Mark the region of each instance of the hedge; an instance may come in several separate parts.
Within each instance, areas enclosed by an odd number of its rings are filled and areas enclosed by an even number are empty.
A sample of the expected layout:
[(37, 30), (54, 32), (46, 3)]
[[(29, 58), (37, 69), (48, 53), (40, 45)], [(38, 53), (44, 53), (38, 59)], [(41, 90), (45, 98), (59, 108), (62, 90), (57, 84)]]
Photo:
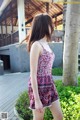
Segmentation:
[[(63, 85), (61, 80), (59, 80), (55, 81), (55, 85), (56, 85), (60, 100), (61, 107), (63, 112), (64, 118), (64, 120), (80, 120), (80, 76), (78, 79), (78, 86), (65, 86)], [(27, 91), (25, 91), (21, 93), (18, 98), (16, 102), (16, 105), (15, 106), (20, 116), (25, 120), (32, 120), (32, 111), (28, 108), (29, 104), (29, 99)], [(51, 113), (49, 109), (50, 108), (46, 108), (44, 116), (44, 120), (52, 120), (53, 118)]]

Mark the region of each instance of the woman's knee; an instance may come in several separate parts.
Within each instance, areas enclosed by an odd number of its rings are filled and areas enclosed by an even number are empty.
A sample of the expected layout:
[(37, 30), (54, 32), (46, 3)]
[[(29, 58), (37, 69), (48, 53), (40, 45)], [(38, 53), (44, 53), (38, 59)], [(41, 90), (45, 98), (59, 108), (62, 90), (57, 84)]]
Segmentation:
[(33, 113), (33, 120), (43, 120), (44, 116), (44, 109), (42, 113), (41, 113), (38, 111), (34, 110)]
[(60, 112), (55, 116), (54, 114), (53, 116), (55, 120), (63, 120), (63, 114), (64, 113)]
[(58, 117), (58, 120), (63, 120), (63, 116), (62, 112), (60, 113), (59, 113), (57, 117)]
[(63, 120), (63, 115), (62, 111), (59, 111), (53, 112), (53, 110), (51, 110), (52, 115), (54, 119), (55, 120)]
[(34, 116), (33, 114), (33, 120), (43, 120), (44, 116), (42, 114), (41, 116), (39, 115), (40, 116), (36, 115)]
[(32, 119), (35, 120), (42, 120), (44, 119), (34, 118)]

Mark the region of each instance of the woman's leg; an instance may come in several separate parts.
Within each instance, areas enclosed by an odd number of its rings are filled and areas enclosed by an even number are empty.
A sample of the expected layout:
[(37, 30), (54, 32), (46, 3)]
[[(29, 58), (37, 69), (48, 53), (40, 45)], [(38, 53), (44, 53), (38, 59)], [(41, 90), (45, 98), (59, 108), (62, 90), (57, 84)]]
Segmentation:
[(43, 108), (43, 112), (40, 112), (35, 109), (36, 110), (32, 110), (33, 114), (33, 120), (43, 120), (44, 116), (45, 108)]
[(55, 101), (51, 104), (53, 105), (49, 107), (51, 111), (54, 118), (54, 120), (63, 120), (63, 116), (60, 104), (59, 99)]

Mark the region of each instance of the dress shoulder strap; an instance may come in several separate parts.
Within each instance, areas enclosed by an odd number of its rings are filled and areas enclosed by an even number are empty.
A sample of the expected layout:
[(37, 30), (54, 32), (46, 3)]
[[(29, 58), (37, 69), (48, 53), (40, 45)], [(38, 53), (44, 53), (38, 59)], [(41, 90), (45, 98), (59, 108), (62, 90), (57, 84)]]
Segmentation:
[(41, 42), (39, 42), (43, 49), (44, 49), (43, 44), (42, 46)]

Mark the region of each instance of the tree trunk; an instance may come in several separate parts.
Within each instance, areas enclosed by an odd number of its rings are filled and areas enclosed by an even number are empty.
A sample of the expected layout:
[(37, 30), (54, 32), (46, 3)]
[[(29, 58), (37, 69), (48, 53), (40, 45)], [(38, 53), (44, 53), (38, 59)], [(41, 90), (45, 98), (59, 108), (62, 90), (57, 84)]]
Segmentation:
[[(78, 82), (77, 78), (78, 72), (78, 44), (79, 38), (80, 22), (80, 4), (67, 4), (66, 18), (65, 33), (64, 40), (64, 44), (63, 59), (63, 84), (66, 85), (76, 85), (78, 84), (77, 80)], [(71, 2), (75, 2), (75, 0), (69, 0)], [(80, 0), (76, 0), (78, 3)]]

